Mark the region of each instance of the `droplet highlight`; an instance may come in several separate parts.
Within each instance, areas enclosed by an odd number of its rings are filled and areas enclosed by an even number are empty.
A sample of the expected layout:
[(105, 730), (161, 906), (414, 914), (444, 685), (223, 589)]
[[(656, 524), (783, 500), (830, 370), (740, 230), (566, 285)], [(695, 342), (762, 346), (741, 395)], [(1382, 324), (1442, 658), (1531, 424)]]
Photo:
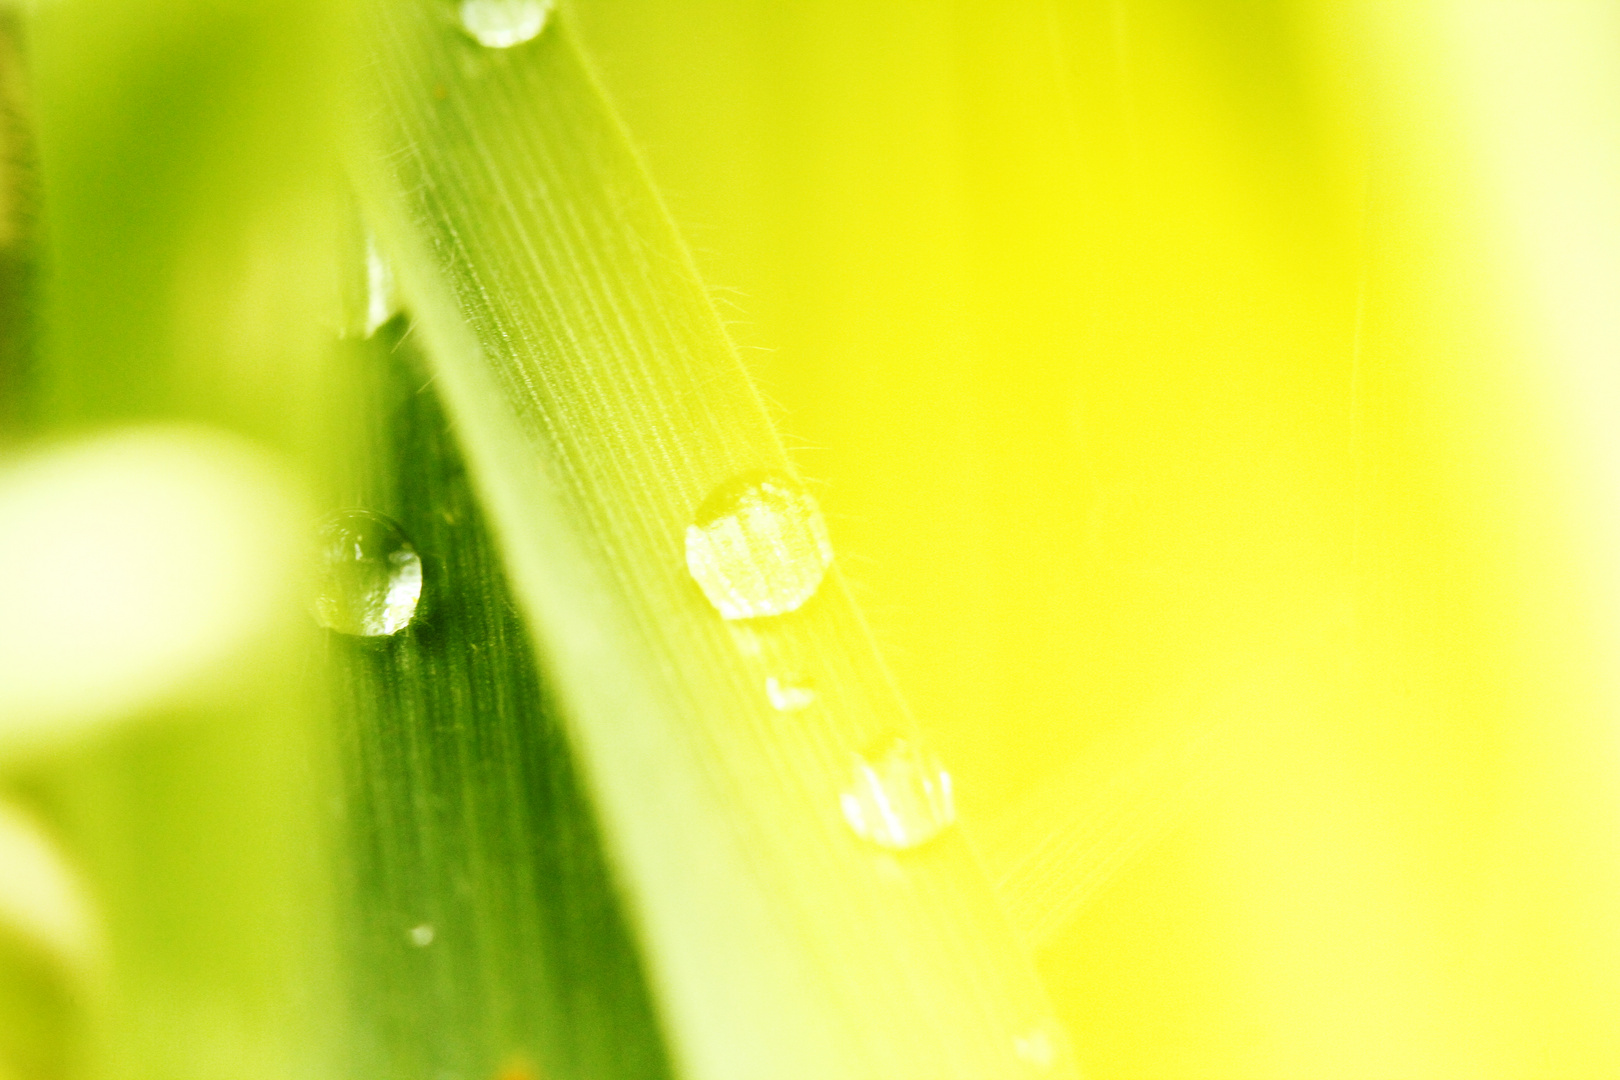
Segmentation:
[(744, 622), (731, 622), (726, 625), (734, 644), (741, 655), (751, 658), (760, 658), (764, 651), (764, 643), (754, 625)]
[(553, 0), (462, 0), (458, 8), (461, 25), (480, 44), (490, 48), (505, 49), (527, 42), (539, 36), (547, 24), (554, 6)]
[(407, 933), (408, 942), (415, 947), (422, 948), (430, 946), (435, 939), (436, 933), (433, 925), (424, 923), (411, 928)]
[(914, 849), (937, 836), (955, 822), (955, 809), (950, 775), (935, 756), (910, 740), (896, 739), (878, 755), (855, 757), (850, 785), (839, 797), (844, 816), (851, 829), (860, 837), (882, 848), (898, 851)]
[(793, 712), (805, 709), (812, 705), (816, 699), (815, 689), (808, 681), (801, 678), (770, 676), (765, 681), (766, 696), (774, 709), (783, 712)]
[(386, 517), (366, 510), (349, 510), (330, 515), (321, 529), (315, 594), (312, 605), (317, 621), (328, 629), (351, 636), (374, 637), (394, 635), (412, 621), (420, 601), (423, 579), (421, 559), (400, 528)]
[(370, 338), (385, 324), (401, 311), (391, 266), (378, 250), (374, 238), (368, 235), (366, 241), (366, 311), (364, 331), (366, 337)]
[(1019, 1060), (1037, 1072), (1047, 1072), (1053, 1069), (1064, 1055), (1065, 1035), (1055, 1020), (1047, 1019), (1039, 1022), (1014, 1039), (1014, 1051)]
[(689, 572), (714, 607), (728, 620), (782, 615), (798, 609), (817, 592), (834, 554), (818, 504), (808, 491), (785, 475), (773, 472), (758, 472), (737, 477), (716, 489), (700, 506), (686, 532), (686, 556)]

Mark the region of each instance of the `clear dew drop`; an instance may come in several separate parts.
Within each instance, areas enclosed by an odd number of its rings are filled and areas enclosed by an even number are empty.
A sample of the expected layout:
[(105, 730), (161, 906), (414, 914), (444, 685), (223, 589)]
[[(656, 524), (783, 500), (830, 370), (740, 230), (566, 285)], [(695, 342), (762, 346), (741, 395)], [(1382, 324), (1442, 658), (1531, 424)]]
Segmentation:
[(719, 613), (728, 620), (780, 615), (799, 609), (817, 590), (834, 555), (820, 510), (811, 494), (783, 474), (760, 471), (738, 477), (718, 487), (698, 509), (686, 533), (686, 556), (689, 572)]
[(535, 39), (544, 29), (554, 6), (554, 0), (460, 0), (459, 15), (462, 26), (480, 44), (491, 48), (506, 49)]
[(414, 616), (420, 599), (423, 579), (421, 559), (398, 526), (384, 516), (363, 510), (349, 510), (330, 515), (320, 531), (319, 559), (313, 609), (318, 622), (329, 629), (352, 636), (373, 637), (392, 635), (406, 627)]
[(410, 944), (419, 948), (424, 948), (432, 944), (436, 935), (434, 927), (430, 924), (425, 923), (410, 928), (407, 932), (407, 937)]
[(806, 709), (816, 701), (816, 692), (807, 680), (801, 678), (770, 676), (765, 681), (766, 694), (773, 708), (782, 712), (792, 712)]
[(880, 847), (895, 851), (912, 849), (936, 837), (953, 823), (956, 817), (950, 777), (936, 757), (910, 740), (896, 739), (878, 755), (855, 757), (849, 787), (839, 796), (846, 821), (858, 836)]

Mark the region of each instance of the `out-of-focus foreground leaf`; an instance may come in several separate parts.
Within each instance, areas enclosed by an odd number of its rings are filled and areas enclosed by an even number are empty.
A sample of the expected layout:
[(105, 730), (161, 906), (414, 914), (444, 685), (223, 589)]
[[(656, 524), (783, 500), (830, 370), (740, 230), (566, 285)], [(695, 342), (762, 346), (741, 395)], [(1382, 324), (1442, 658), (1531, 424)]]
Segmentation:
[[(298, 504), (328, 451), (319, 387), (337, 306), (335, 269), (341, 206), (328, 126), (335, 10), (324, 4), (153, 3), (39, 4), (25, 30), (39, 162), (43, 278), (28, 407), (31, 427), (84, 459), (81, 481), (129, 470), (134, 484), (64, 483), (44, 518), (73, 526), (45, 580), (11, 584), (57, 594), (49, 625), (7, 626), (8, 639), (58, 644), (46, 667), (64, 680), (98, 685), (122, 671), (138, 682), (97, 695), (99, 731), (5, 753), (4, 795), (26, 806), (82, 878), (99, 948), (88, 963), (56, 969), (73, 1008), (48, 1075), (109, 1077), (322, 1076), (343, 1023), (334, 981), (320, 682), (305, 676), (309, 629), (289, 586), (303, 525)], [(216, 571), (228, 577), (215, 599), (251, 598), (214, 611), (226, 633), (193, 634), (212, 601), (196, 588)], [(155, 643), (173, 643), (175, 666), (166, 677), (146, 661), (124, 662)], [(8, 543), (33, 551), (41, 519), (6, 521)]]
[(22, 20), (20, 12), (10, 7), (0, 12), (0, 440), (18, 427), (23, 407), (33, 320), (30, 304), (33, 299), (36, 208), (32, 133), (27, 114), (27, 80), (22, 45)]

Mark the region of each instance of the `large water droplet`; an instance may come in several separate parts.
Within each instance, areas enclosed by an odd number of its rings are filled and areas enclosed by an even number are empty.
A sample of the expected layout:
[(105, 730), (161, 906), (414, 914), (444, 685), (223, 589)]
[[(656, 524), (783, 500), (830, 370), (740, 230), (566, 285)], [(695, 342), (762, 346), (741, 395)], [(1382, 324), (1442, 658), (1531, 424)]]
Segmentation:
[(334, 513), (322, 527), (313, 607), (317, 620), (326, 628), (349, 635), (371, 637), (393, 635), (408, 625), (416, 612), (422, 589), (422, 561), (399, 527), (383, 516), (363, 509)]
[(807, 680), (796, 677), (785, 677), (771, 676), (766, 679), (765, 686), (767, 697), (775, 710), (786, 712), (803, 710), (813, 704), (816, 698), (816, 692)]
[(686, 555), (689, 571), (714, 607), (728, 620), (780, 615), (796, 610), (816, 592), (834, 555), (819, 507), (811, 495), (787, 476), (772, 472), (747, 473), (722, 485), (700, 506), (686, 532)]
[(879, 754), (869, 757), (856, 756), (851, 783), (839, 798), (846, 821), (858, 836), (890, 850), (908, 850), (929, 841), (955, 822), (955, 810), (950, 777), (936, 757), (908, 739), (896, 739)]
[(465, 30), (482, 45), (493, 48), (509, 48), (532, 40), (544, 30), (554, 5), (554, 0), (462, 0), (459, 9), (460, 20)]

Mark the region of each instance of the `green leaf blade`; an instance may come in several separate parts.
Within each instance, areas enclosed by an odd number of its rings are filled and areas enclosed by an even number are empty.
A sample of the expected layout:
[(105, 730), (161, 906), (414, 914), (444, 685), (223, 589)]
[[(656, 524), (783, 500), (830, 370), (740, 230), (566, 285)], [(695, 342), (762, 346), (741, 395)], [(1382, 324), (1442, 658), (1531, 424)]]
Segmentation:
[[(1025, 1072), (1015, 1041), (1050, 1010), (969, 848), (954, 834), (898, 859), (860, 845), (842, 819), (837, 800), (856, 752), (914, 727), (835, 571), (801, 612), (745, 626), (722, 621), (686, 574), (681, 540), (692, 513), (714, 487), (743, 471), (792, 468), (644, 174), (561, 26), (529, 45), (493, 53), (458, 35), (444, 8), (401, 4), (376, 10), (378, 105), (385, 170), (358, 166), (367, 202), (402, 279), (548, 668), (553, 673), (647, 956), (675, 1057), (686, 1074), (705, 1077), (1015, 1076)], [(814, 678), (820, 699), (813, 714), (786, 721), (766, 701), (764, 679), (789, 667)]]

